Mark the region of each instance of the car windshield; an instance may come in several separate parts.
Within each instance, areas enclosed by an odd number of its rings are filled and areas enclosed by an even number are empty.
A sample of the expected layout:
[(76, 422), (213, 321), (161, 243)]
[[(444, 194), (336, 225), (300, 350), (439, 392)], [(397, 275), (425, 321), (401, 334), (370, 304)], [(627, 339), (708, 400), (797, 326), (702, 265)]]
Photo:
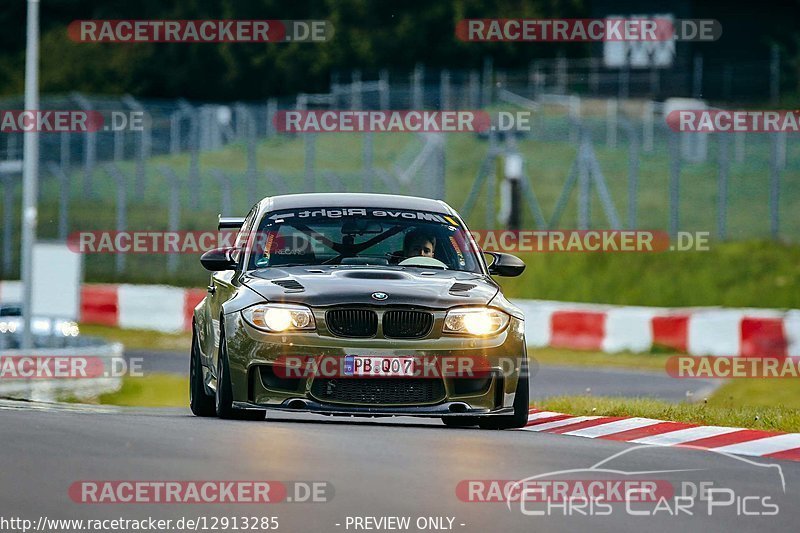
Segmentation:
[(266, 214), (259, 224), (257, 232), (249, 240), (251, 248), (249, 270), (276, 266), (321, 265), (394, 265), (432, 269), (444, 269), (481, 273), (479, 260), (468, 233), (457, 219), (443, 214), (408, 210), (398, 211), (356, 208), (338, 208), (275, 212)]

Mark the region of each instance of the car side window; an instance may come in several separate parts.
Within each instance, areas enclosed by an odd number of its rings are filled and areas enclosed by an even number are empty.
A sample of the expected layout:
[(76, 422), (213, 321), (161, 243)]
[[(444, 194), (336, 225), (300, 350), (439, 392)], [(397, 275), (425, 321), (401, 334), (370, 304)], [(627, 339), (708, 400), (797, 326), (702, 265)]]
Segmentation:
[(257, 206), (254, 206), (245, 218), (245, 219), (234, 244), (234, 248), (231, 254), (232, 258), (239, 264), (241, 260), (253, 229), (254, 224), (257, 211)]

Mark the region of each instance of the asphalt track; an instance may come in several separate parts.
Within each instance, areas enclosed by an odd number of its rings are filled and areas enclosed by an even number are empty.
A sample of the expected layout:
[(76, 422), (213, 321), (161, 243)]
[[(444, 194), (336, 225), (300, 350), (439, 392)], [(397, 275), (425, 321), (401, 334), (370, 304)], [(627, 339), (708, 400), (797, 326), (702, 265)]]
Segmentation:
[[(280, 531), (366, 531), (347, 526), (349, 517), (411, 516), (411, 531), (420, 531), (414, 523), (418, 517), (453, 517), (452, 530), (468, 532), (499, 531), (676, 531), (794, 531), (800, 518), (800, 464), (770, 460), (753, 461), (698, 450), (646, 447), (610, 441), (522, 431), (484, 431), (476, 429), (447, 429), (437, 420), (325, 418), (292, 413), (272, 416), (266, 422), (245, 422), (195, 418), (185, 409), (135, 409), (34, 405), (24, 402), (0, 401), (0, 499), (3, 517), (40, 518), (148, 518), (278, 516)], [(526, 516), (515, 502), (509, 510), (504, 503), (460, 501), (455, 490), (461, 480), (514, 480), (544, 474), (546, 479), (556, 479), (555, 471), (587, 468), (623, 451), (605, 467), (623, 470), (642, 479), (670, 481), (676, 488), (689, 481), (732, 489), (731, 502), (747, 497), (746, 511), (774, 511), (763, 502), (779, 505), (777, 516), (740, 516), (735, 505), (712, 507), (710, 516), (706, 502), (696, 500), (690, 515), (631, 516), (619, 502), (607, 516), (564, 516), (565, 509), (552, 508), (549, 516)], [(314, 503), (232, 504), (87, 504), (74, 502), (67, 493), (71, 483), (81, 480), (215, 480), (326, 481), (333, 487), (331, 501)], [(652, 512), (652, 504), (630, 503), (632, 511)], [(578, 479), (597, 479), (597, 475), (579, 471)], [(540, 504), (527, 504), (525, 511), (544, 509)], [(778, 465), (762, 468), (754, 463)]]

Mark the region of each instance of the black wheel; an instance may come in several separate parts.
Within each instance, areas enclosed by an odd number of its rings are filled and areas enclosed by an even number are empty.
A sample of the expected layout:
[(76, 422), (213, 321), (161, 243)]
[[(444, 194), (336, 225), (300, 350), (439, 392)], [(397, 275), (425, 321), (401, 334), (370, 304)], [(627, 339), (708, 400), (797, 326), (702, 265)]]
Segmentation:
[(447, 427), (458, 428), (470, 427), (478, 425), (478, 418), (470, 416), (460, 416), (458, 417), (442, 417), (442, 421)]
[(214, 397), (207, 394), (204, 383), (202, 368), (195, 330), (193, 326), (190, 360), (190, 384), (189, 388), (190, 398), (190, 409), (195, 416), (208, 417), (216, 415), (216, 410)]
[(265, 411), (261, 410), (246, 410), (233, 407), (233, 395), (225, 336), (223, 329), (220, 332), (220, 346), (217, 367), (217, 386), (215, 398), (215, 409), (218, 417), (224, 419), (249, 420), (263, 420), (265, 417)]
[(511, 429), (524, 427), (527, 423), (529, 410), (529, 380), (527, 359), (524, 359), (521, 365), (519, 378), (513, 406), (515, 412), (511, 415), (506, 415), (490, 417), (481, 417), (478, 424), (481, 429)]

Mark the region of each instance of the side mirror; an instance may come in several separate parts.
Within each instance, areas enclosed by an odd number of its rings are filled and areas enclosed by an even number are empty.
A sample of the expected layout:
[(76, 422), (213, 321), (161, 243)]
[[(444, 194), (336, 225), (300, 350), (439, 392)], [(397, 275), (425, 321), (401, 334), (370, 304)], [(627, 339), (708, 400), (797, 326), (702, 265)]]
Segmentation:
[(236, 266), (236, 262), (231, 257), (232, 248), (219, 248), (207, 251), (201, 256), (200, 261), (204, 268), (212, 272), (229, 270), (233, 270)]
[(526, 265), (521, 259), (511, 254), (495, 252), (483, 252), (495, 258), (494, 260), (489, 266), (489, 273), (493, 275), (508, 277), (513, 277), (521, 275), (525, 269)]

